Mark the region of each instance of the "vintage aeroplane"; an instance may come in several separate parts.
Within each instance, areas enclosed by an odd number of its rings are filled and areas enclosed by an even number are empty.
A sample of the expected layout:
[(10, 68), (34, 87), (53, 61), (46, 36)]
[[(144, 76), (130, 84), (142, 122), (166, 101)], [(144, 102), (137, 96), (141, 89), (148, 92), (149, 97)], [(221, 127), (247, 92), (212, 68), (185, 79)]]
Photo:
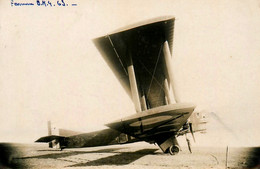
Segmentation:
[[(127, 27), (93, 40), (94, 43), (107, 63), (110, 67), (127, 93), (131, 98), (136, 109), (136, 113), (128, 117), (123, 118), (106, 125), (109, 129), (88, 133), (78, 133), (65, 130), (60, 130), (60, 135), (52, 135), (49, 127), (49, 136), (39, 138), (36, 142), (49, 142), (49, 147), (70, 148), (75, 148), (123, 144), (144, 141), (150, 143), (156, 143), (164, 153), (169, 153), (172, 155), (178, 153), (180, 150), (176, 137), (191, 133), (194, 139), (193, 131), (205, 131), (204, 125), (207, 121), (198, 113), (193, 113), (196, 106), (190, 103), (181, 103), (176, 93), (175, 88), (171, 61), (172, 55), (173, 35), (175, 17), (158, 18)], [(190, 142), (187, 138), (188, 145), (190, 150)]]

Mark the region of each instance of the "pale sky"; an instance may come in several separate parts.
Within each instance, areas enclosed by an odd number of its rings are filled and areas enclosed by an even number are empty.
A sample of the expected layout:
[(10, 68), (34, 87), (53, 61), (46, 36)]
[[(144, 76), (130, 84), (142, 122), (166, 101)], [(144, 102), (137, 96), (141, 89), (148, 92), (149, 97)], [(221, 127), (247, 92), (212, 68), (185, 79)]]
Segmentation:
[(211, 117), (208, 126), (208, 133), (204, 135), (196, 134), (198, 145), (243, 145), (248, 146), (259, 145), (260, 141), (259, 129), (260, 107), (260, 1), (252, 0), (248, 1), (240, 0), (179, 0), (150, 1), (130, 0), (89, 0), (83, 1), (71, 0), (66, 2), (79, 4), (73, 7), (43, 7), (33, 6), (11, 7), (9, 1), (0, 0), (0, 137), (0, 141), (17, 142), (33, 142), (39, 137), (47, 135), (47, 121), (51, 120), (55, 126), (78, 131), (91, 131), (104, 128), (104, 124), (128, 115), (135, 113), (133, 104), (93, 44), (92, 39), (106, 34), (121, 27), (149, 19), (162, 16), (172, 16), (176, 17), (174, 34), (173, 61), (174, 71), (178, 92), (182, 101), (195, 103), (198, 109), (213, 112), (218, 115), (224, 124), (238, 136), (237, 139), (219, 123)]

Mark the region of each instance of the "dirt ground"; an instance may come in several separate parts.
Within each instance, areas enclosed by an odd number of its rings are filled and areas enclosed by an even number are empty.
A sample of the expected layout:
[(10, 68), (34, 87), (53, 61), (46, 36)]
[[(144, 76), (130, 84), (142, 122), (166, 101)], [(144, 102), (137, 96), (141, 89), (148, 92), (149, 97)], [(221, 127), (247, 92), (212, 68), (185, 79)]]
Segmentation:
[(217, 168), (221, 169), (228, 168), (255, 168), (259, 167), (259, 149), (245, 148), (229, 148), (227, 162), (226, 164), (226, 147), (219, 148), (213, 147), (193, 147), (193, 153), (191, 154), (186, 147), (183, 147), (181, 152), (178, 155), (172, 156), (168, 154), (164, 154), (157, 146), (146, 144), (133, 144), (90, 148), (74, 149), (66, 149), (62, 151), (47, 148), (47, 144), (10, 144), (1, 144), (0, 148), (1, 154), (0, 168), (6, 167), (7, 168), (70, 168), (68, 169), (77, 168), (138, 168), (142, 169), (151, 168), (190, 168), (188, 169), (198, 168), (202, 169)]

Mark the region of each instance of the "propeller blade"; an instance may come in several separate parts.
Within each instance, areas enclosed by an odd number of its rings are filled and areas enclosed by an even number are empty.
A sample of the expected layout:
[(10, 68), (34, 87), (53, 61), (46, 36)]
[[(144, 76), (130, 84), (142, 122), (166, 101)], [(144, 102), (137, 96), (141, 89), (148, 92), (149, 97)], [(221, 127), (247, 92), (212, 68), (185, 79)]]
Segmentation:
[(192, 123), (189, 123), (190, 132), (191, 132), (194, 142), (196, 143), (196, 142), (193, 130), (192, 125)]
[(192, 153), (191, 148), (190, 140), (188, 139), (186, 133), (185, 135), (186, 139), (189, 151), (191, 152), (189, 153)]

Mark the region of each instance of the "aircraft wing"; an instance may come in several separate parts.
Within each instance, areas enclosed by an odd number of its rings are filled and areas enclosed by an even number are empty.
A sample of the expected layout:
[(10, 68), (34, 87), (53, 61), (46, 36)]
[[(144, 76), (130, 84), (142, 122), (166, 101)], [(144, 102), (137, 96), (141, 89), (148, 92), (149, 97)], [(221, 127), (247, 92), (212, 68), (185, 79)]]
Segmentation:
[[(163, 54), (163, 44), (168, 41), (170, 53), (172, 52), (174, 20), (174, 17), (163, 17), (132, 25), (101, 37), (97, 38), (93, 40), (103, 57), (125, 90), (132, 99), (128, 68), (129, 64), (129, 58), (130, 54), (134, 66), (137, 86), (140, 97), (145, 96), (146, 100), (147, 108), (154, 108), (160, 106), (166, 105), (165, 100), (165, 91), (164, 84), (165, 78), (168, 79), (168, 83), (170, 83), (168, 72), (166, 70), (166, 65)], [(141, 109), (145, 111), (145, 108)], [(144, 107), (143, 103), (141, 106)]]
[(137, 138), (146, 141), (151, 141), (155, 139), (158, 135), (169, 134), (176, 134), (180, 129), (184, 125), (191, 114), (194, 111), (195, 107), (193, 104), (185, 103), (181, 103), (175, 104), (170, 105), (162, 106), (135, 114), (131, 116), (124, 118), (105, 125), (120, 132), (121, 132)]

